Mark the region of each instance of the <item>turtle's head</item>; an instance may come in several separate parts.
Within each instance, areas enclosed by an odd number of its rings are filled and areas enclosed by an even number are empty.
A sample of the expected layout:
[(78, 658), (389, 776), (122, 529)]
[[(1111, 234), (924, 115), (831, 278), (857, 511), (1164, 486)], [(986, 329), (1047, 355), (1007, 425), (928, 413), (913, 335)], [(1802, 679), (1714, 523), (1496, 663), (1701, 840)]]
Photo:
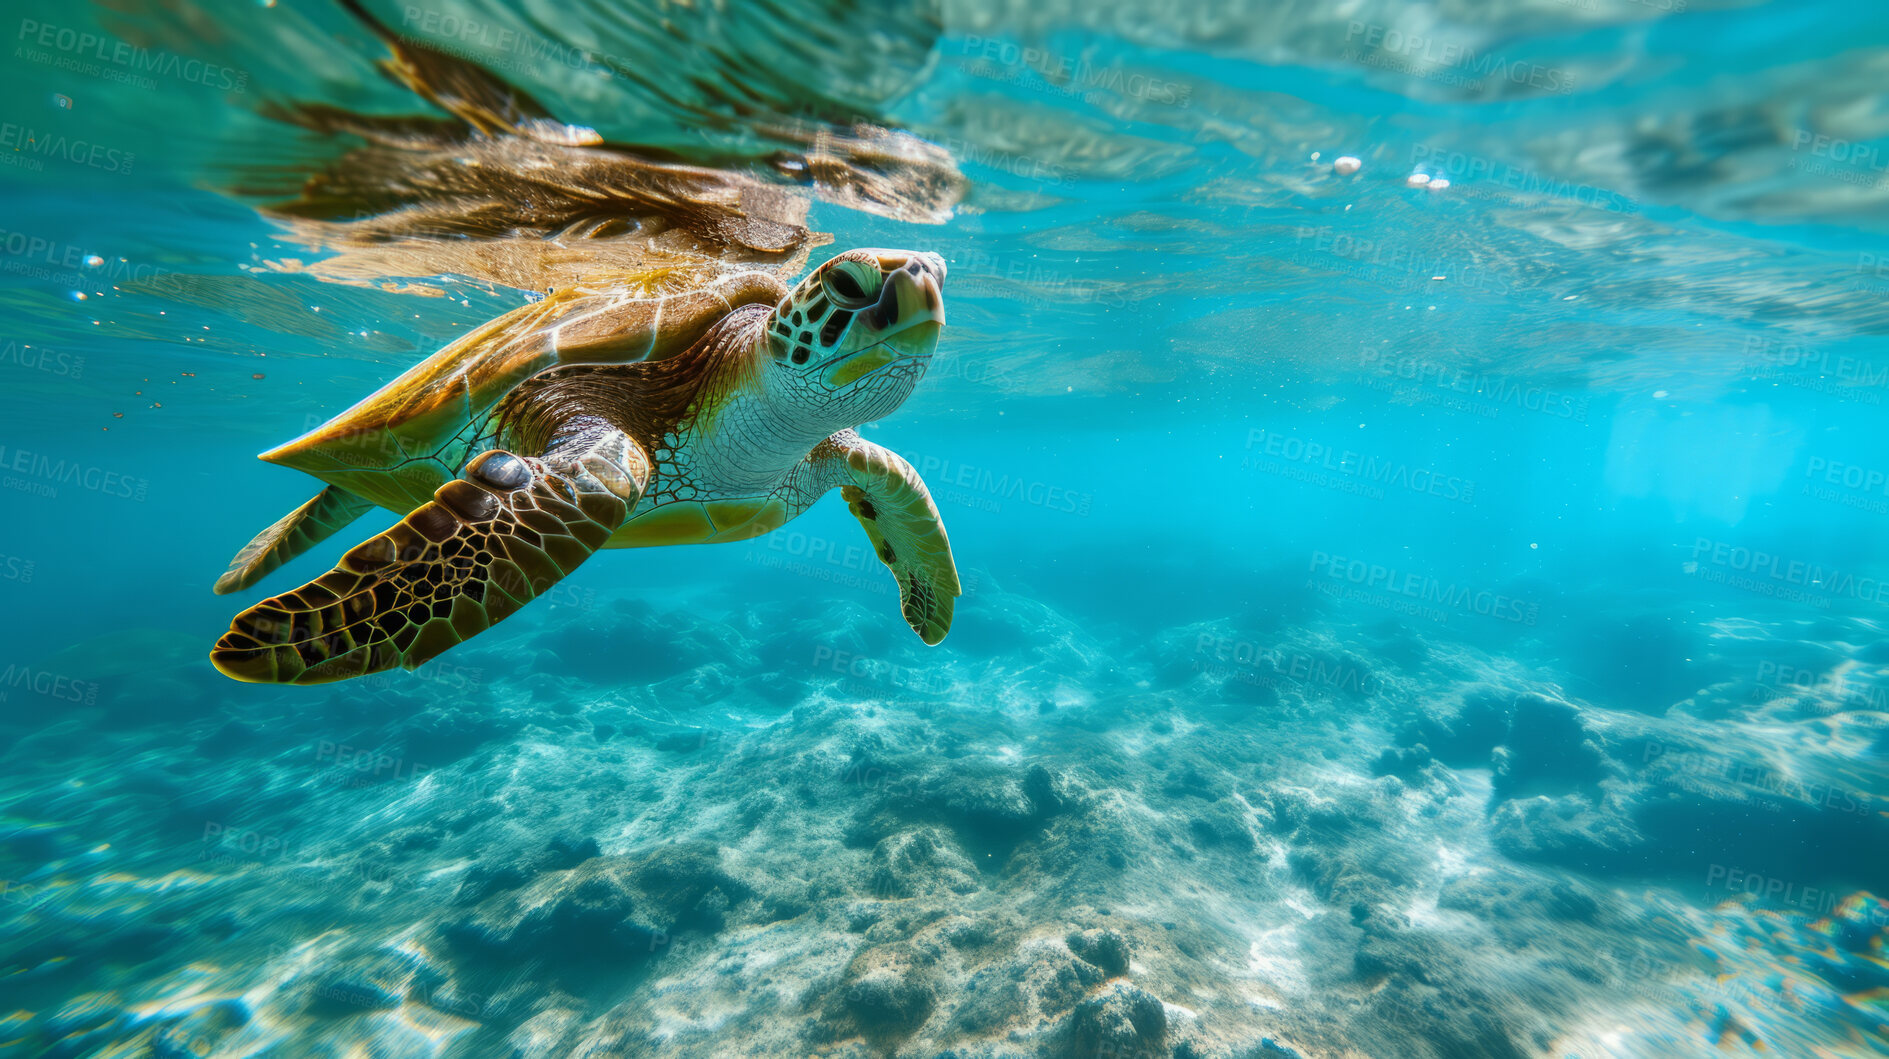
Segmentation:
[(772, 311), (765, 326), (767, 388), (817, 425), (837, 429), (868, 422), (890, 413), (906, 399), (925, 372), (945, 320), (941, 289), (946, 270), (943, 259), (934, 253), (881, 249), (854, 249), (832, 258), (804, 278)]

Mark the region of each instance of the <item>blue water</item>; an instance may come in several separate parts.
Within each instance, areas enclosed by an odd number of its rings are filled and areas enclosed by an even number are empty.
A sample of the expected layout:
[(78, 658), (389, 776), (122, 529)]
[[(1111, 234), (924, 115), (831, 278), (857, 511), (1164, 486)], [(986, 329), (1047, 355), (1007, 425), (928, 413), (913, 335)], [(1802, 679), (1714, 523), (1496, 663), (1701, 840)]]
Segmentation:
[[(262, 111), (289, 101), (445, 117), (372, 67), (387, 51), (339, 6), (302, 1), (126, 11), (13, 1), (0, 77), (0, 615), (0, 978), (6, 1055), (1563, 1057), (1887, 1055), (1889, 782), (1889, 430), (1889, 113), (1880, 73), (1889, 17), (1859, 3), (1032, 5), (383, 6), (379, 18), (523, 86), (562, 122), (768, 181), (805, 207), (812, 263), (853, 245), (935, 250), (949, 260), (949, 327), (917, 393), (865, 434), (911, 459), (939, 502), (966, 589), (948, 639), (928, 650), (903, 626), (895, 587), (838, 498), (751, 543), (606, 552), (506, 623), (419, 669), (308, 689), (233, 683), (205, 657), (238, 608), (311, 579), (396, 516), (377, 511), (240, 595), (209, 592), (232, 553), (317, 488), (312, 478), (253, 458), (352, 404), (463, 331), (537, 296), (460, 254), (543, 239), (428, 235), (402, 259), (264, 214), (359, 140), (293, 129)], [(963, 178), (947, 196), (903, 212), (769, 174), (771, 152), (817, 153), (869, 128)]]

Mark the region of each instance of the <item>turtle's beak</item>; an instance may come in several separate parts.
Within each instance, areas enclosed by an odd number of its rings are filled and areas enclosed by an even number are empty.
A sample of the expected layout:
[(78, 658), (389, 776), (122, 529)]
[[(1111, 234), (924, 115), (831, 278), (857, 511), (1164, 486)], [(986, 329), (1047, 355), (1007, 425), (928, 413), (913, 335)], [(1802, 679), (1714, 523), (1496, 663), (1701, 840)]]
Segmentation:
[(877, 329), (890, 334), (927, 324), (941, 328), (946, 322), (942, 291), (946, 270), (945, 261), (937, 253), (881, 253), (879, 263), (888, 274), (877, 302), (870, 311), (869, 322)]

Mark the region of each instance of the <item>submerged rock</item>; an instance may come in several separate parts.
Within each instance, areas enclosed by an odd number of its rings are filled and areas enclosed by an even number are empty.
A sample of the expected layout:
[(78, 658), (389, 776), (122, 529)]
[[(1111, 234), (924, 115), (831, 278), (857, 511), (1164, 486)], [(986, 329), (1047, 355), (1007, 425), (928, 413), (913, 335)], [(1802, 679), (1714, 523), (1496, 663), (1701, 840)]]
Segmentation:
[(1066, 940), (1072, 952), (1082, 960), (1100, 969), (1109, 977), (1118, 977), (1129, 973), (1130, 949), (1127, 939), (1117, 931), (1109, 929), (1090, 929), (1070, 934)]
[(871, 895), (878, 898), (906, 898), (927, 894), (969, 894), (979, 889), (976, 867), (952, 844), (948, 836), (937, 828), (921, 828), (889, 836), (878, 843), (873, 852), (868, 883)]
[(563, 1008), (550, 1008), (528, 1019), (511, 1032), (506, 1039), (515, 1059), (559, 1059), (571, 1053), (561, 1045), (580, 1022), (578, 1012)]
[(1466, 695), (1457, 713), (1443, 718), (1424, 718), (1407, 724), (1399, 736), (1397, 748), (1387, 749), (1377, 760), (1374, 773), (1412, 779), (1433, 759), (1455, 768), (1493, 768), (1496, 801), (1539, 794), (1556, 794), (1592, 788), (1608, 775), (1604, 753), (1581, 719), (1581, 711), (1572, 704), (1532, 693), (1517, 694), (1483, 687)]
[(160, 1059), (196, 1059), (215, 1052), (226, 1038), (239, 1031), (249, 1022), (252, 1014), (247, 1005), (240, 1001), (228, 1000), (204, 1004), (175, 1020), (155, 1033), (151, 1042), (152, 1052)]
[[(713, 850), (697, 846), (675, 845), (661, 847), (642, 857), (591, 857), (571, 868), (542, 874), (531, 884), (490, 897), (471, 914), (446, 928), (446, 937), (462, 949), (507, 960), (539, 959), (571, 971), (588, 964), (637, 964), (664, 952), (681, 931), (719, 929), (726, 909), (754, 895), (752, 889), (723, 871)], [(568, 850), (567, 858), (586, 850)]]
[(1167, 1050), (1167, 1016), (1162, 1002), (1151, 993), (1124, 982), (1115, 982), (1076, 1007), (1067, 1024), (1069, 1054), (1076, 1059), (1101, 1059), (1105, 1057), (1150, 1056), (1164, 1055)]
[(304, 1014), (319, 1018), (337, 1018), (398, 1007), (409, 992), (428, 996), (444, 982), (444, 974), (419, 955), (406, 951), (375, 946), (349, 947), (327, 959), (313, 971), (292, 981), (287, 988)]
[(569, 869), (600, 855), (600, 849), (593, 838), (561, 835), (553, 838), (543, 847), (515, 861), (498, 858), (476, 864), (466, 872), (456, 899), (462, 902), (475, 903), (497, 893), (523, 886), (542, 873)]
[(1385, 748), (1373, 764), (1373, 776), (1394, 776), (1406, 780), (1414, 780), (1434, 759), (1429, 748), (1420, 742), (1410, 746)]
[(828, 1019), (874, 1041), (910, 1036), (929, 1017), (937, 1004), (937, 986), (923, 958), (906, 945), (888, 945), (867, 950), (854, 957), (836, 990)]
[(1189, 829), (1196, 845), (1204, 849), (1223, 848), (1235, 853), (1254, 853), (1257, 849), (1257, 843), (1252, 830), (1247, 823), (1247, 814), (1231, 799), (1217, 802), (1198, 810), (1189, 822)]
[(1097, 966), (1075, 957), (1068, 948), (1043, 938), (1023, 945), (1007, 958), (983, 966), (959, 990), (963, 998), (953, 1018), (956, 1029), (969, 1034), (987, 1034), (1009, 1025), (1019, 1032), (1058, 1021), (1079, 1004), (1090, 989), (1102, 983), (1106, 976)]

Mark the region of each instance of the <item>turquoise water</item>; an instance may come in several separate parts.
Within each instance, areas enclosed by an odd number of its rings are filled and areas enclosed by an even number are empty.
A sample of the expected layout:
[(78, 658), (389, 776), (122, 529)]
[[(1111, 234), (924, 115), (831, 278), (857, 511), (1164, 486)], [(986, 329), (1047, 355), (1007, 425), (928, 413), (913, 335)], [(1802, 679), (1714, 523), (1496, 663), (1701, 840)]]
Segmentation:
[[(1889, 519), (1889, 113), (1881, 83), (1889, 20), (1870, 5), (1701, 3), (1033, 5), (374, 6), (384, 24), (527, 90), (549, 114), (651, 162), (695, 162), (768, 190), (811, 263), (856, 245), (934, 250), (948, 261), (949, 326), (919, 390), (865, 434), (911, 459), (937, 499), (966, 589), (948, 639), (928, 650), (900, 620), (896, 587), (838, 498), (748, 543), (605, 552), (504, 624), (417, 670), (304, 689), (231, 682), (205, 656), (238, 609), (314, 577), (396, 516), (377, 511), (242, 594), (209, 591), (234, 552), (318, 485), (253, 457), (343, 410), (458, 335), (639, 245), (517, 223), (556, 197), (510, 190), (371, 239), (347, 221), (402, 224), (448, 198), (370, 167), (358, 136), (298, 129), (269, 115), (292, 102), (449, 122), (446, 112), (375, 72), (388, 49), (340, 6), (295, 0), (137, 12), (13, 2), (0, 78), (0, 614), (0, 798), (0, 1052), (34, 1056), (1628, 1056), (1889, 1054), (1886, 979)], [(356, 177), (385, 197), (293, 219), (278, 208), (318, 173)], [(494, 170), (461, 127), (441, 171)]]

